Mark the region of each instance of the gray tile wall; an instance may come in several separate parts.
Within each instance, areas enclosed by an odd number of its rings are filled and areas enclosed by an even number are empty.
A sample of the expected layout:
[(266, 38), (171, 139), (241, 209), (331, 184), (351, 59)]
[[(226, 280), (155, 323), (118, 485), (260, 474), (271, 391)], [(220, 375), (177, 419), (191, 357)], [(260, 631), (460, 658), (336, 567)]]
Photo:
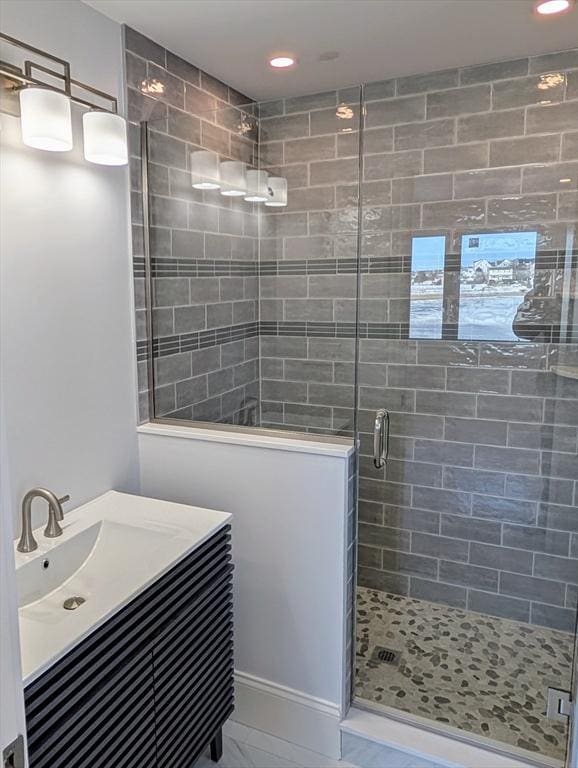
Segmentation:
[(149, 177), (153, 279), (153, 313), (156, 416), (240, 423), (258, 422), (258, 340), (257, 217), (252, 204), (224, 197), (217, 191), (203, 192), (192, 188), (189, 171), (189, 153), (198, 148), (212, 149), (223, 159), (238, 159), (252, 164), (255, 160), (257, 125), (250, 106), (245, 110), (238, 109), (250, 99), (131, 29), (125, 28), (126, 63), (130, 134), (133, 241), (141, 419), (148, 420), (146, 333), (140, 163), (140, 120), (149, 120)]
[[(533, 333), (531, 343), (362, 339), (360, 343), (360, 430), (361, 434), (358, 575), (361, 585), (568, 631), (574, 630), (578, 576), (578, 548), (573, 543), (578, 533), (578, 381), (558, 376), (551, 369), (559, 363), (578, 366), (578, 345), (550, 343), (552, 327)], [(383, 275), (362, 274), (361, 303), (376, 299), (383, 305), (382, 321), (409, 321), (409, 279), (407, 263), (413, 235), (444, 235), (450, 254), (457, 254), (462, 233), (537, 229), (540, 293), (559, 309), (553, 325), (564, 319), (576, 328), (576, 251), (571, 251), (578, 214), (578, 96), (574, 84), (578, 75), (578, 50), (565, 53), (397, 80), (367, 87), (367, 136), (381, 130), (380, 140), (365, 140), (365, 178), (391, 187), (391, 201), (405, 212), (393, 218), (379, 251), (406, 268)], [(381, 406), (391, 409), (391, 458), (385, 471), (376, 471), (371, 459), (374, 409)], [(560, 311), (559, 300), (563, 294), (570, 302)]]

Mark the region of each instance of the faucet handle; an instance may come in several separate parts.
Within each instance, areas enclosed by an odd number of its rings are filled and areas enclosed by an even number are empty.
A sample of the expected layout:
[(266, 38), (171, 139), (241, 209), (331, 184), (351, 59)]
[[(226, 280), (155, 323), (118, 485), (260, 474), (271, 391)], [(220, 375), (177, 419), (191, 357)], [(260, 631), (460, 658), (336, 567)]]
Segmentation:
[(61, 505), (64, 503), (68, 502), (70, 500), (70, 496), (71, 495), (67, 494), (58, 499), (58, 501)]

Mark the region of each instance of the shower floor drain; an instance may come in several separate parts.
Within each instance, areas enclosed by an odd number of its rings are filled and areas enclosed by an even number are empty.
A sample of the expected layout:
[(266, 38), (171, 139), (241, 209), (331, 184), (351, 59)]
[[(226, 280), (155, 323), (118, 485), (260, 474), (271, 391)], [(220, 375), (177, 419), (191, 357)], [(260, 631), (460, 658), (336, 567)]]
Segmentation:
[(379, 646), (375, 646), (371, 657), (371, 661), (394, 666), (398, 665), (401, 658), (401, 654), (399, 651)]

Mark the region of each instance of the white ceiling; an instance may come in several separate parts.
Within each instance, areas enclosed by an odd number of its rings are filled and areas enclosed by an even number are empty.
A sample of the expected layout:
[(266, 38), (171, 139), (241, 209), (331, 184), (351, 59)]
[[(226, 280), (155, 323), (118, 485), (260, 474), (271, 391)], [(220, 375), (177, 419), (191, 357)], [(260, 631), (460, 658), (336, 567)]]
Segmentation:
[[(91, 6), (117, 21), (126, 23), (186, 59), (255, 99), (298, 95), (397, 76), (548, 52), (577, 46), (578, 38), (578, 10), (553, 18), (537, 17), (532, 11), (535, 0), (83, 0)], [(300, 62), (293, 71), (272, 71), (267, 65), (268, 56), (277, 52), (294, 52)], [(321, 53), (338, 50), (339, 58), (332, 61), (318, 61)]]

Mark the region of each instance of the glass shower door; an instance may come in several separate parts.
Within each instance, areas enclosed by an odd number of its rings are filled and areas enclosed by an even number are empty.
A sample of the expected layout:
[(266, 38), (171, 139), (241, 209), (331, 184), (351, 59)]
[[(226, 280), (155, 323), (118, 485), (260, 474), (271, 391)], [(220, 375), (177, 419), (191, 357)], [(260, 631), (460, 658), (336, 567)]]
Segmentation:
[[(358, 703), (491, 741), (496, 749), (523, 750), (551, 761), (565, 760), (569, 720), (558, 713), (558, 692), (571, 689), (578, 585), (577, 431), (578, 423), (578, 338), (576, 222), (578, 218), (575, 116), (578, 108), (569, 57), (561, 55), (398, 79), (366, 86), (358, 390), (360, 451), (358, 521), (357, 667), (354, 693)], [(390, 189), (390, 206), (375, 205), (371, 198), (376, 187)], [(388, 413), (389, 430), (376, 413), (382, 409)], [(387, 445), (387, 462), (379, 461)]]

